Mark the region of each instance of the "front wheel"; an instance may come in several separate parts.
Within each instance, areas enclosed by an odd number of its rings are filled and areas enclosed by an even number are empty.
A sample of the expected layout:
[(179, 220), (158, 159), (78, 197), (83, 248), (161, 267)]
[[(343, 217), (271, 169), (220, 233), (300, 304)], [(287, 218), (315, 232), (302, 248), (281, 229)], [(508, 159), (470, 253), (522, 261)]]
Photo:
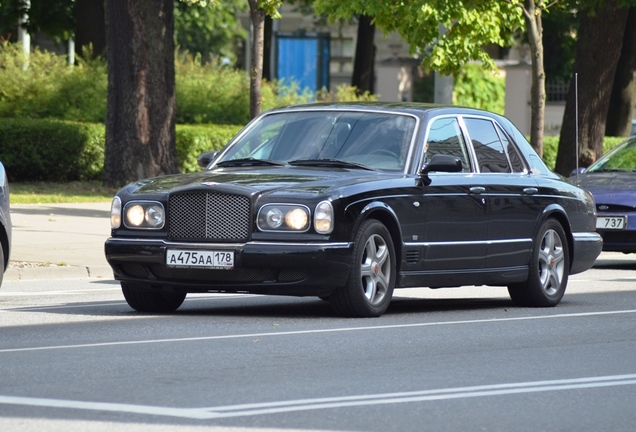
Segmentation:
[(548, 219), (541, 227), (536, 238), (529, 269), (529, 277), (525, 282), (511, 285), (507, 288), (511, 298), (516, 305), (534, 307), (549, 307), (556, 306), (562, 298), (566, 289), (569, 273), (570, 263), (569, 250), (566, 235), (560, 223), (554, 219)]
[(361, 226), (354, 241), (354, 248), (353, 261), (347, 283), (344, 287), (338, 287), (329, 298), (333, 308), (338, 314), (350, 317), (376, 317), (382, 315), (388, 307), (391, 301), (396, 279), (396, 260), (394, 246), (389, 232), (383, 224), (376, 220), (367, 220)]
[(146, 289), (142, 286), (126, 283), (121, 283), (122, 292), (129, 306), (140, 312), (163, 313), (172, 312), (179, 308), (186, 297), (186, 293), (178, 293), (162, 291), (163, 290), (151, 291)]

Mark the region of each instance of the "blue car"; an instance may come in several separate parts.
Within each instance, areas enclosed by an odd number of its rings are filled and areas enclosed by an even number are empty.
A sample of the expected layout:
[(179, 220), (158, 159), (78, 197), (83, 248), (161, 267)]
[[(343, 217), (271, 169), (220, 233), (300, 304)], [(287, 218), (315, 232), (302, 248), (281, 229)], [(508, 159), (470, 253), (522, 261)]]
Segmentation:
[(597, 231), (603, 238), (603, 251), (630, 253), (636, 252), (636, 136), (633, 136), (604, 155), (581, 174), (573, 179), (575, 183), (591, 192), (595, 199), (597, 210)]
[(4, 273), (7, 267), (9, 260), (12, 228), (10, 214), (9, 191), (9, 185), (5, 169), (0, 161), (0, 285), (1, 285)]

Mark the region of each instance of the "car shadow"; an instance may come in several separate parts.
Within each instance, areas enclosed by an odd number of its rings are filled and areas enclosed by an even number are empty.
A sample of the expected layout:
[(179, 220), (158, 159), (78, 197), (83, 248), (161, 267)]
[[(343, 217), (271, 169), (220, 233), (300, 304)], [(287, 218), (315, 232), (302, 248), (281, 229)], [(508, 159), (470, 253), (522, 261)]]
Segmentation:
[(110, 211), (97, 209), (85, 208), (63, 207), (55, 206), (39, 205), (34, 207), (14, 206), (11, 207), (11, 212), (12, 216), (16, 215), (47, 216), (60, 216), (85, 217), (105, 219), (109, 219), (110, 215)]
[(598, 269), (628, 270), (636, 270), (636, 254), (633, 260), (628, 259), (628, 255), (625, 255), (620, 257), (623, 259), (607, 258), (598, 258), (593, 267), (593, 268)]

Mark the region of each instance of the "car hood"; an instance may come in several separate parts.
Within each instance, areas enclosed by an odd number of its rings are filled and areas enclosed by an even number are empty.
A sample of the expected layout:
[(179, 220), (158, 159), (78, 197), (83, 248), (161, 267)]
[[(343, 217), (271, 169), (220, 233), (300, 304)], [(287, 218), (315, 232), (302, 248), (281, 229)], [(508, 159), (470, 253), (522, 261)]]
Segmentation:
[(232, 191), (236, 193), (259, 194), (282, 192), (289, 193), (314, 194), (325, 194), (331, 190), (349, 185), (370, 182), (385, 181), (389, 178), (394, 178), (399, 175), (374, 171), (342, 169), (338, 168), (333, 169), (298, 167), (260, 167), (256, 168), (241, 168), (206, 170), (198, 173), (165, 176), (143, 180), (132, 184), (126, 188), (130, 194), (156, 194), (178, 192), (186, 190), (206, 188), (222, 190), (227, 192)]
[[(585, 173), (578, 176), (578, 186), (579, 186), (591, 192), (597, 204), (618, 205), (636, 207), (636, 173), (631, 173), (621, 172), (619, 173)], [(577, 183), (576, 178), (572, 178), (573, 183)]]

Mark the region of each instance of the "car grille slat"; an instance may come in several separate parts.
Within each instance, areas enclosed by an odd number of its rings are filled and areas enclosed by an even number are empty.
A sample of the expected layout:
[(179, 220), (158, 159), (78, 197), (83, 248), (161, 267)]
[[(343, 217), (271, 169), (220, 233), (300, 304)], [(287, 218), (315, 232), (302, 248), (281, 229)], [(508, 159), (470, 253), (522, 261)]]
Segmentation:
[(245, 196), (212, 192), (191, 192), (170, 196), (168, 203), (169, 238), (173, 240), (198, 241), (248, 241), (250, 232), (250, 198)]

